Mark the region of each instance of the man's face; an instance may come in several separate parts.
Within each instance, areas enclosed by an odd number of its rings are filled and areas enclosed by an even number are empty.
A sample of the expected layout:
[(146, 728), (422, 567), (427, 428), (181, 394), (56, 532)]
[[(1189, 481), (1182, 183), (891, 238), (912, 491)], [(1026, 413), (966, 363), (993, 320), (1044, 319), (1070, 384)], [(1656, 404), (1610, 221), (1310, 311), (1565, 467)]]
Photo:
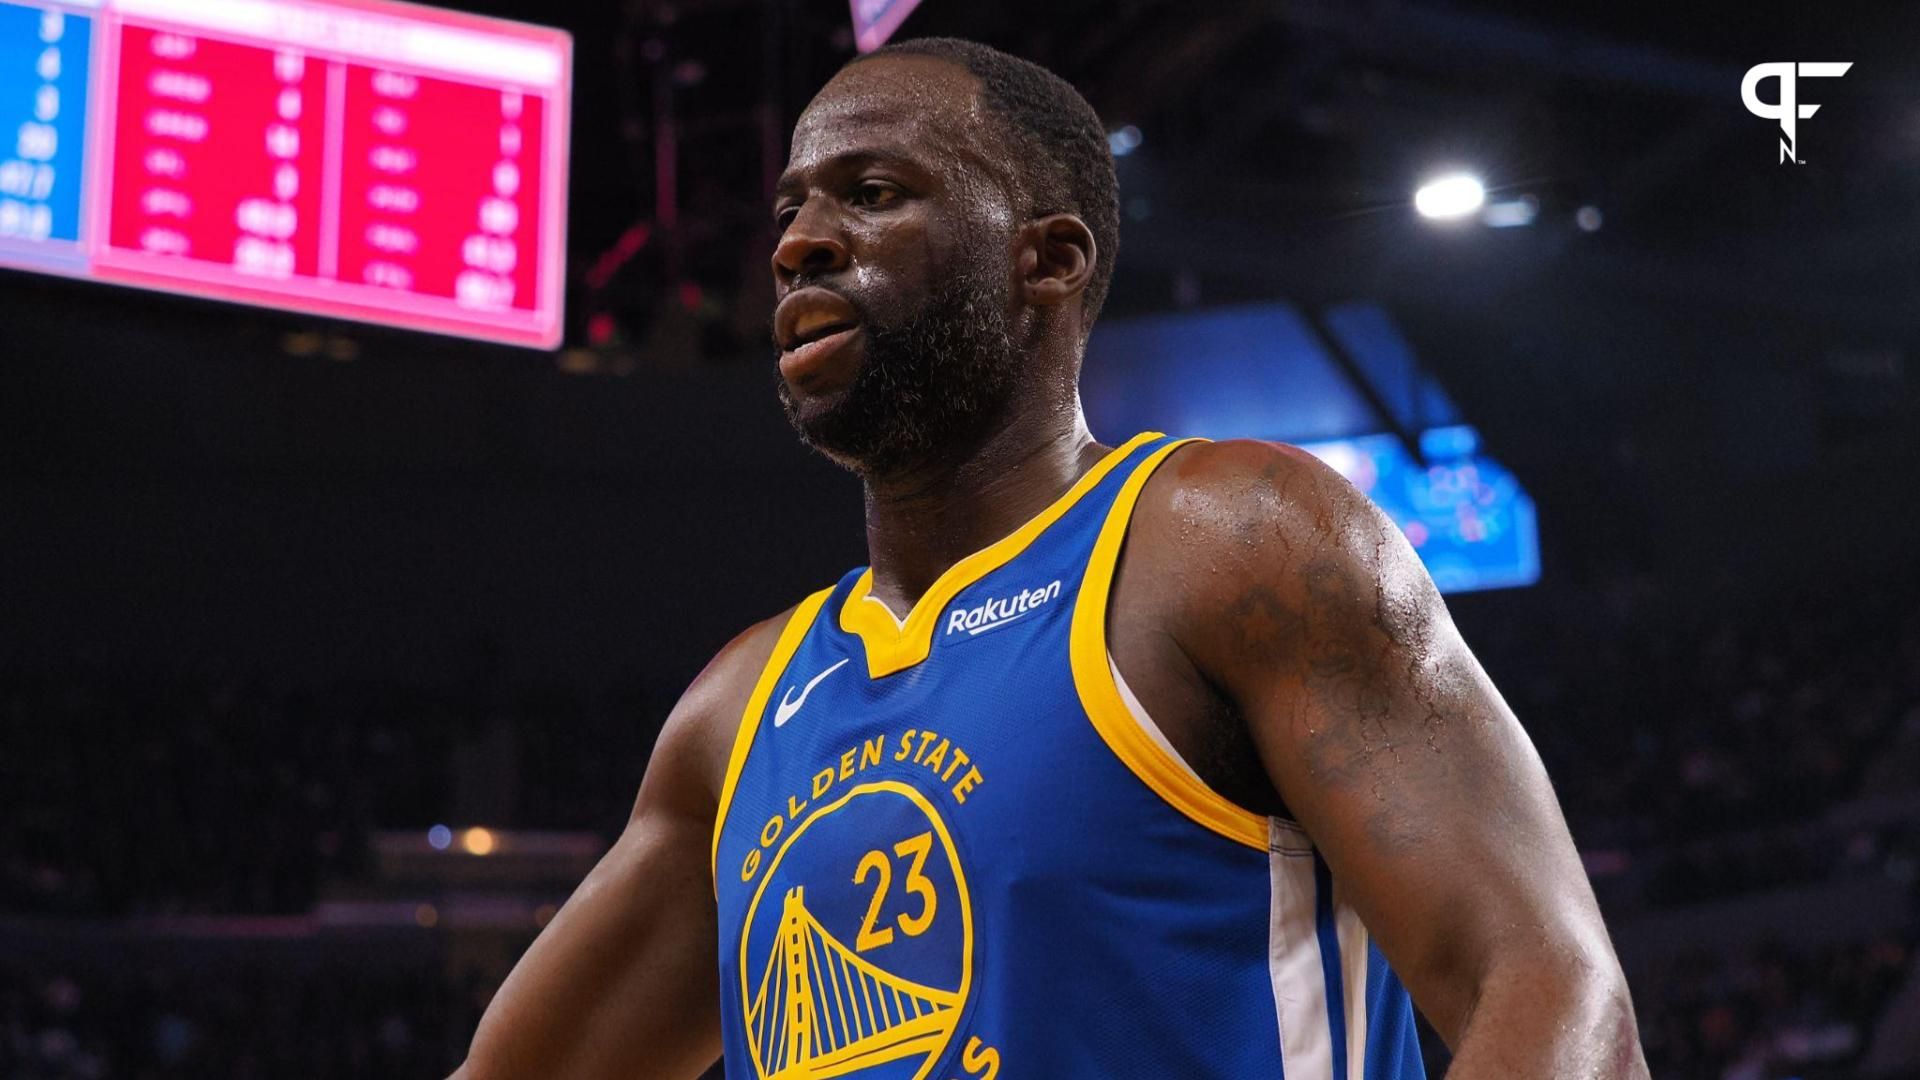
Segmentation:
[(777, 306), (774, 317), (782, 402), (802, 440), (849, 468), (870, 475), (892, 473), (982, 429), (1010, 401), (1020, 362), (1009, 328), (1014, 317), (1013, 201), (971, 73), (931, 57), (899, 56), (859, 63), (843, 71), (814, 99), (795, 127), (788, 169), (779, 182), (774, 210), (782, 234), (773, 259)]

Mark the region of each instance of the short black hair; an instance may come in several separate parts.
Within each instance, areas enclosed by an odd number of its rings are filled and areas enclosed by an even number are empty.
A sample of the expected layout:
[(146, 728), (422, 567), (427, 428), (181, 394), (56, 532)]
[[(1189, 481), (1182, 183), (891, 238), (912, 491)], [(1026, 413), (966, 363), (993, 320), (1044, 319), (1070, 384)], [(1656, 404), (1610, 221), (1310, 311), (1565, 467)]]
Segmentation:
[(1002, 121), (1000, 134), (1013, 157), (1034, 217), (1063, 212), (1077, 215), (1089, 228), (1097, 245), (1095, 265), (1083, 298), (1084, 324), (1090, 328), (1105, 301), (1119, 247), (1118, 181), (1104, 125), (1091, 105), (1069, 82), (1043, 67), (978, 42), (948, 37), (905, 39), (852, 59), (849, 65), (889, 55), (915, 55), (939, 58), (965, 68), (981, 82), (981, 96), (988, 112)]

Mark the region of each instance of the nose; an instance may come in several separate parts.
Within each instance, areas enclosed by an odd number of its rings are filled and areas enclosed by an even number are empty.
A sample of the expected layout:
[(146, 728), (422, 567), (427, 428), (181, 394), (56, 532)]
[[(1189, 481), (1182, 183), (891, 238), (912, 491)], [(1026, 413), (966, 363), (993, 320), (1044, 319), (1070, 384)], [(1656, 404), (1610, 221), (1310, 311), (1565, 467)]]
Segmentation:
[(826, 200), (815, 199), (803, 204), (778, 241), (772, 257), (772, 266), (776, 283), (784, 284), (801, 275), (828, 273), (844, 269), (848, 265), (849, 254), (833, 216), (821, 204)]

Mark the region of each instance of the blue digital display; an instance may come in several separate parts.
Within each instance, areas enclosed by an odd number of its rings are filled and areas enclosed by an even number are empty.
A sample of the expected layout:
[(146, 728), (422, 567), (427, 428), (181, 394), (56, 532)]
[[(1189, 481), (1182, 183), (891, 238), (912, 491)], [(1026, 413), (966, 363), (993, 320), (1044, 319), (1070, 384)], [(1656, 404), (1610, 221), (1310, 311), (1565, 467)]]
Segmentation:
[[(1095, 432), (1161, 431), (1218, 438), (1248, 437), (1294, 442), (1325, 460), (1378, 504), (1404, 532), (1441, 590), (1448, 593), (1534, 584), (1541, 574), (1534, 505), (1513, 473), (1480, 452), (1479, 437), (1380, 305), (1357, 301), (1327, 309), (1316, 320), (1291, 303), (1266, 303), (1138, 317), (1102, 323), (1089, 342), (1081, 386), (1087, 416)], [(1420, 432), (1421, 465), (1396, 436), (1378, 433), (1395, 428)]]
[(1357, 486), (1398, 525), (1415, 549), (1441, 591), (1450, 593), (1536, 584), (1541, 573), (1535, 507), (1511, 471), (1478, 453), (1478, 436), (1472, 427), (1462, 425), (1430, 429), (1421, 435), (1421, 449), (1428, 462), (1423, 468), (1395, 436), (1383, 435), (1301, 444)]
[(94, 20), (59, 7), (27, 5), (0, 0), (0, 243), (16, 256), (35, 249), (64, 248), (78, 258), (89, 67)]
[(1273, 303), (1103, 321), (1089, 339), (1081, 391), (1087, 415), (1095, 431), (1157, 430), (1213, 438), (1254, 437), (1293, 441), (1333, 438), (1388, 429), (1333, 358), (1305, 315), (1291, 304)]

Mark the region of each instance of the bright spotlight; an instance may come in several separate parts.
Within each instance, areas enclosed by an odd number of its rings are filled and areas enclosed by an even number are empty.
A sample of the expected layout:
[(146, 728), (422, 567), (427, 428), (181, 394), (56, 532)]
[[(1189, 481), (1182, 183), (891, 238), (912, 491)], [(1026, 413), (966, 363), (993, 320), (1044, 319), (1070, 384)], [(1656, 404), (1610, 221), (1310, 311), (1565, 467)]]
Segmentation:
[(496, 848), (496, 838), (491, 831), (483, 827), (471, 827), (462, 834), (462, 845), (468, 853), (480, 856), (491, 854)]
[(1456, 174), (1431, 181), (1421, 186), (1414, 195), (1415, 210), (1424, 217), (1437, 220), (1456, 219), (1472, 214), (1485, 203), (1485, 189), (1477, 178), (1463, 174)]

